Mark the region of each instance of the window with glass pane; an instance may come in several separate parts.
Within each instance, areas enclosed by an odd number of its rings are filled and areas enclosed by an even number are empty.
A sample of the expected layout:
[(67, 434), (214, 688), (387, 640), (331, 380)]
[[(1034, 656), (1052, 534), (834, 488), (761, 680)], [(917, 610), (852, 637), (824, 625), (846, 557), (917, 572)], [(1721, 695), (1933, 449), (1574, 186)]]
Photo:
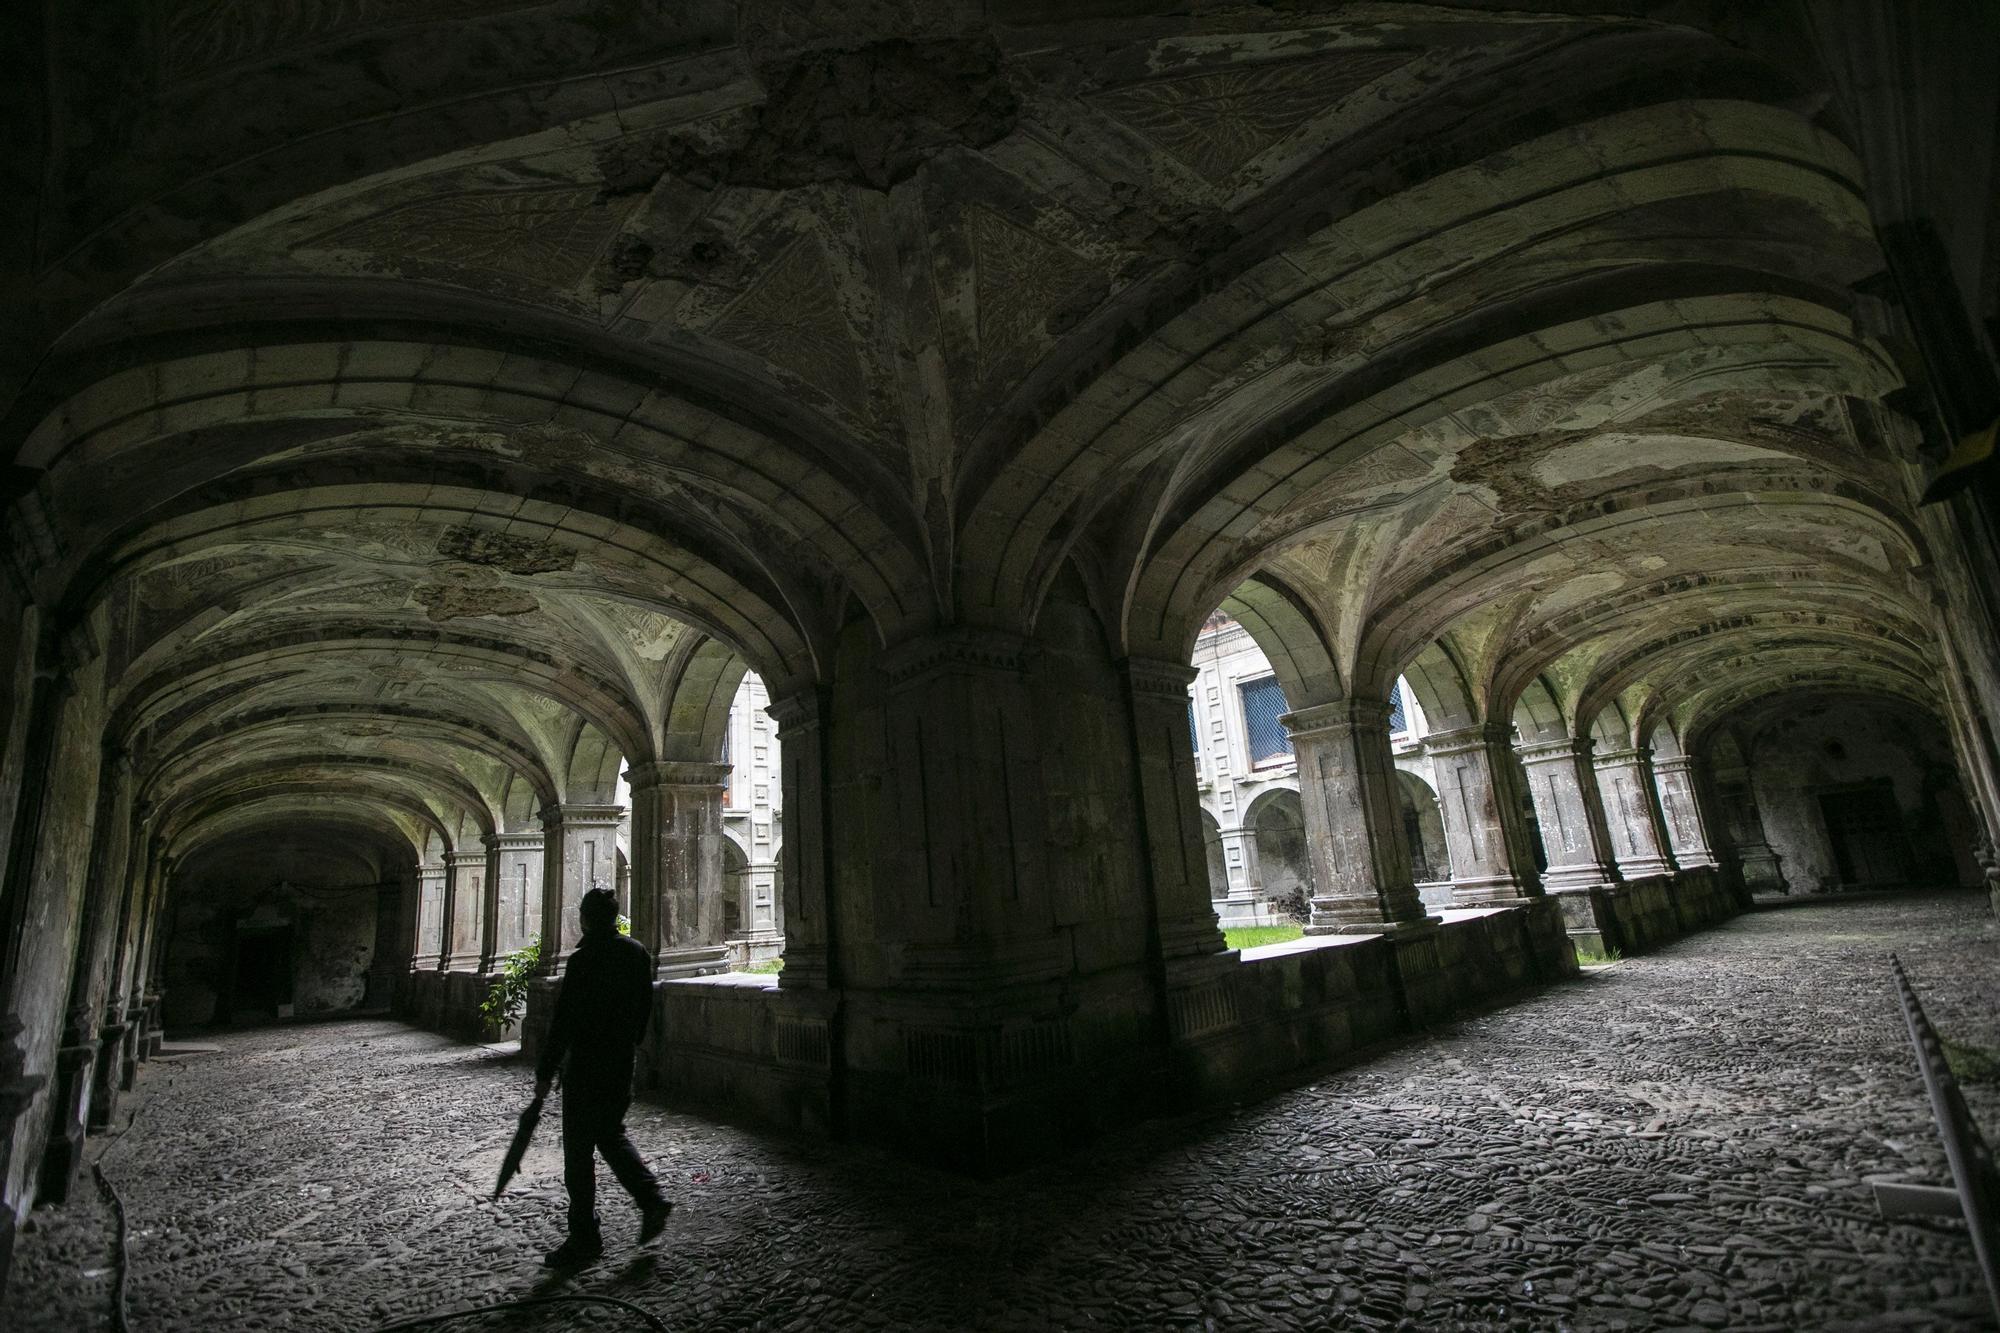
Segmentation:
[(1392, 733), (1408, 731), (1400, 680), (1393, 685), (1389, 701), (1390, 712), (1389, 717), (1389, 728)]
[(1201, 745), (1193, 698), (1189, 698), (1188, 703), (1188, 720), (1191, 738), (1191, 745), (1194, 753), (1199, 754), (1201, 750)]
[(1293, 745), (1288, 732), (1278, 719), (1290, 709), (1274, 676), (1239, 684), (1252, 764), (1261, 765), (1277, 762), (1293, 753)]

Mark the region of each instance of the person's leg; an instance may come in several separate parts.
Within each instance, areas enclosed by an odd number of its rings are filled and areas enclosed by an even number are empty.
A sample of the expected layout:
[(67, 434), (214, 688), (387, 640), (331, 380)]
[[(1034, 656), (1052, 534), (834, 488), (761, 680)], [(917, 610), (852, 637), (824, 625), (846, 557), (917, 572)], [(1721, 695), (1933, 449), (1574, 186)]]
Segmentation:
[(662, 1203), (662, 1195), (656, 1179), (631, 1142), (622, 1120), (630, 1102), (627, 1098), (604, 1108), (605, 1113), (599, 1124), (596, 1146), (619, 1183), (643, 1211)]
[(587, 1094), (581, 1096), (575, 1087), (565, 1087), (562, 1117), (565, 1183), (569, 1199), (569, 1234), (573, 1238), (599, 1244), (600, 1232), (595, 1210), (595, 1165), (594, 1150), (601, 1131), (601, 1110)]

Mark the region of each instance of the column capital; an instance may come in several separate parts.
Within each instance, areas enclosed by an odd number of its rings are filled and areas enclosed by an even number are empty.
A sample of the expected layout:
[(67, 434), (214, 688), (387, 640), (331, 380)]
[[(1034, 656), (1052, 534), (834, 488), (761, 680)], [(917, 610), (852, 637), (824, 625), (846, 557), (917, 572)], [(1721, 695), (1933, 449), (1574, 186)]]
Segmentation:
[(1135, 694), (1180, 699), (1185, 698), (1189, 687), (1198, 676), (1198, 669), (1191, 664), (1156, 658), (1128, 657), (1118, 663)]
[(1422, 744), (1425, 753), (1440, 756), (1487, 748), (1496, 744), (1511, 745), (1511, 726), (1491, 722), (1432, 732), (1423, 737)]
[(482, 842), (488, 851), (542, 849), (545, 839), (545, 833), (541, 831), (511, 831), (484, 835)]
[(764, 711), (778, 724), (778, 739), (785, 744), (787, 736), (795, 737), (802, 732), (815, 728), (821, 723), (822, 701), (818, 689), (807, 688), (785, 696), (769, 699)]
[(446, 870), (456, 869), (466, 865), (483, 865), (487, 854), (483, 849), (479, 851), (469, 851), (449, 850), (444, 853)]
[(1595, 741), (1589, 737), (1564, 736), (1550, 739), (1517, 742), (1513, 748), (1526, 765), (1566, 758), (1591, 759)]
[(1316, 734), (1345, 734), (1367, 730), (1375, 730), (1387, 734), (1391, 708), (1386, 700), (1352, 697), (1295, 710), (1280, 716), (1278, 720), (1295, 739)]
[(617, 804), (605, 803), (567, 802), (544, 806), (538, 813), (545, 828), (561, 826), (616, 825), (625, 815), (625, 807)]
[(1592, 757), (1594, 765), (1601, 768), (1643, 763), (1650, 760), (1652, 751), (1647, 747), (1621, 747), (1615, 749), (1594, 753)]
[(676, 787), (701, 788), (720, 788), (726, 786), (733, 771), (731, 764), (687, 761), (650, 761), (629, 764), (625, 774), (633, 792)]
[(1656, 773), (1694, 773), (1702, 767), (1700, 760), (1696, 756), (1681, 755), (1670, 758), (1655, 758), (1652, 763)]
[(946, 673), (1001, 673), (1017, 675), (1025, 671), (1034, 651), (1032, 640), (1012, 632), (974, 627), (956, 627), (915, 637), (884, 650), (879, 665), (893, 689)]

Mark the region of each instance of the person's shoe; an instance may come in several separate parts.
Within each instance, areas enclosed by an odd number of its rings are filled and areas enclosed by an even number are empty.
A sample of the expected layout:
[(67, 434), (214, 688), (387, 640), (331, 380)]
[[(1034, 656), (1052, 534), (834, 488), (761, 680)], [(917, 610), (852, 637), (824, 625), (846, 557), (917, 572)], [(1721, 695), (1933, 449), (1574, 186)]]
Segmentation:
[(547, 1267), (560, 1269), (582, 1267), (602, 1257), (603, 1249), (601, 1238), (582, 1237), (572, 1235), (559, 1247), (545, 1256), (544, 1263)]
[(654, 1204), (641, 1208), (641, 1226), (639, 1234), (638, 1244), (642, 1246), (657, 1238), (662, 1232), (674, 1206), (670, 1201), (662, 1200)]

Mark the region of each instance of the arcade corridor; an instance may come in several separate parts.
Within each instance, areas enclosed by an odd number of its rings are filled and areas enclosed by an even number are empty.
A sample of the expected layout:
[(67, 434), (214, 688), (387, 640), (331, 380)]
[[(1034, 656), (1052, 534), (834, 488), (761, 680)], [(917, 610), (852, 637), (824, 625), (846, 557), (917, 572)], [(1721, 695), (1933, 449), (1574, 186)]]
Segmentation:
[[(558, 1164), (547, 1142), (500, 1205), (486, 1202), (510, 1113), (527, 1093), (521, 1064), (386, 1021), (275, 1028), (223, 1038), (223, 1051), (150, 1065), (136, 1127), (107, 1151), (133, 1226), (130, 1311), (139, 1330), (368, 1329), (392, 1319), (551, 1290), (614, 1293), (660, 1314), (676, 1329), (788, 1329), (1723, 1328), (1985, 1328), (1988, 1309), (1965, 1233), (1954, 1224), (1881, 1222), (1862, 1178), (1884, 1172), (1942, 1181), (1943, 1160), (1887, 980), (1886, 952), (1898, 951), (1946, 1036), (2000, 1048), (2000, 930), (1980, 894), (1840, 901), (1756, 913), (1231, 1112), (1132, 1126), (1079, 1158), (985, 1184), (940, 1174), (859, 1148), (786, 1143), (642, 1104), (633, 1131), (682, 1206), (650, 1257), (628, 1252), (632, 1219), (615, 1216), (607, 1259), (560, 1288), (547, 1285), (537, 1260), (561, 1230)], [(16, 1261), (24, 1331), (102, 1329), (109, 1291), (101, 1205), (94, 1202), (25, 1235)], [(1967, 1092), (1989, 1129), (2000, 1115), (2000, 1087), (1972, 1083)], [(600, 1309), (533, 1328), (625, 1328)], [(453, 1330), (522, 1326), (472, 1318)]]

